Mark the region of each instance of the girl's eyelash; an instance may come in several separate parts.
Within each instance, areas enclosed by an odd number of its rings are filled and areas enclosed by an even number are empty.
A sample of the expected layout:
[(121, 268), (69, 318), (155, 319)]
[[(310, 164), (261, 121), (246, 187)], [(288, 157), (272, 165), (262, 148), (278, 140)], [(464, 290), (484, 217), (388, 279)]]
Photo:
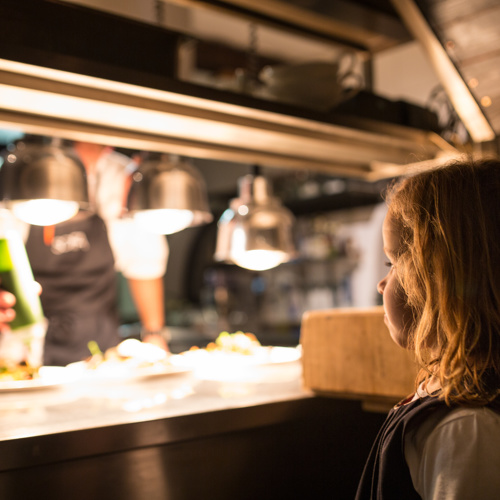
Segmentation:
[(393, 266), (392, 262), (388, 261), (386, 261), (385, 264), (385, 266), (391, 268)]

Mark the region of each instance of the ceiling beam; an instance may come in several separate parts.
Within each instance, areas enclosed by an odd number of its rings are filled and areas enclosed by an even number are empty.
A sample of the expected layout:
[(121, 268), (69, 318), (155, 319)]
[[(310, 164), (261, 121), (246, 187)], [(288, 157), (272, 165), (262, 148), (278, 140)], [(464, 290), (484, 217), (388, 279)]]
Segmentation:
[(310, 37), (343, 45), (349, 48), (370, 53), (375, 53), (411, 40), (410, 36), (406, 28), (398, 18), (390, 16), (383, 12), (352, 2), (340, 0), (330, 0), (327, 11), (319, 12), (296, 5), (292, 1), (274, 0), (259, 1), (251, 0), (162, 0), (168, 4), (174, 4), (183, 6), (189, 9), (210, 10), (232, 15), (253, 22), (262, 23), (283, 29), (294, 31), (297, 36)]

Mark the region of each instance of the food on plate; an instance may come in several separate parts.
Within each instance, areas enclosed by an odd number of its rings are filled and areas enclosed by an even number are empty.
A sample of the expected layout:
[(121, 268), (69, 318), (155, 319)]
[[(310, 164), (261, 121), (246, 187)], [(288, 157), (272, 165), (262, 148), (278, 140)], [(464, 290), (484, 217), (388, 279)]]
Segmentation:
[(294, 361), (300, 358), (300, 351), (295, 348), (263, 346), (254, 334), (240, 331), (231, 334), (225, 331), (218, 336), (214, 342), (210, 342), (205, 348), (194, 347), (170, 358), (173, 365), (195, 368), (211, 367), (224, 368), (230, 368), (271, 364)]
[(103, 354), (96, 342), (89, 342), (89, 349), (92, 355), (85, 361), (88, 369), (97, 369), (104, 365), (127, 365), (135, 367), (142, 367), (151, 366), (160, 363), (168, 363), (168, 355), (166, 351), (154, 345), (145, 343), (135, 339), (126, 339), (116, 346), (108, 349)]
[[(236, 353), (244, 355), (250, 355), (255, 354), (257, 350), (262, 347), (260, 342), (259, 342), (254, 334), (250, 333), (245, 333), (241, 331), (231, 333), (224, 331), (219, 334), (215, 341), (208, 344), (206, 348), (207, 352), (217, 351), (229, 353)], [(193, 350), (199, 349), (195, 346), (190, 349)]]
[(0, 360), (0, 382), (9, 381), (19, 381), (32, 380), (38, 377), (38, 368), (30, 365), (24, 362), (19, 363), (13, 362), (6, 360)]
[(69, 364), (67, 367), (73, 370), (79, 370), (86, 374), (109, 377), (120, 377), (133, 375), (148, 370), (156, 372), (164, 371), (171, 367), (168, 353), (162, 349), (154, 345), (141, 342), (135, 339), (126, 339), (116, 346), (108, 349), (104, 352), (101, 351), (96, 342), (89, 342), (88, 347), (92, 355), (83, 361)]

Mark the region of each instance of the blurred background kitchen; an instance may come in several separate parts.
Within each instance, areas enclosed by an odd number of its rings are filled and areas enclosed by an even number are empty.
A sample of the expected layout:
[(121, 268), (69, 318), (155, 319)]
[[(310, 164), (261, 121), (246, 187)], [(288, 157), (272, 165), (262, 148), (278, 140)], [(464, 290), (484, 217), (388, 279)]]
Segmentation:
[[(164, 370), (160, 377), (142, 378), (135, 369), (131, 378), (60, 380), (47, 386), (4, 387), (0, 399), (0, 497), (12, 499), (38, 498), (42, 490), (52, 499), (159, 499), (352, 498), (370, 447), (388, 408), (410, 392), (414, 378), (412, 361), (388, 339), (380, 308), (363, 310), (380, 303), (375, 284), (385, 272), (380, 231), (385, 209), (382, 192), (394, 178), (416, 169), (432, 167), (462, 153), (498, 155), (500, 124), (500, 8), (499, 1), (411, 0), (0, 0), (0, 147), (9, 153), (10, 144), (28, 134), (64, 144), (74, 141), (109, 146), (130, 159), (131, 187), (125, 217), (149, 217), (157, 209), (185, 209), (169, 220), (178, 226), (163, 231), (170, 251), (164, 280), (164, 308), (173, 353), (210, 342), (223, 330), (253, 332), (263, 345), (296, 346), (306, 332), (294, 362), (215, 367), (215, 376), (195, 365), (182, 374)], [(121, 337), (139, 337), (141, 326), (125, 277), (117, 274)], [(1, 175), (9, 171), (8, 159), (0, 168)], [(270, 260), (252, 258), (263, 251)]]
[[(276, 114), (285, 120), (271, 126), (273, 133), (289, 125), (285, 117), (298, 117), (303, 136), (320, 141), (295, 145), (287, 154), (286, 150), (293, 142), (293, 133), (278, 153), (271, 148), (282, 138), (255, 145), (264, 135), (238, 137), (232, 153), (230, 140), (220, 136), (208, 147), (198, 145), (212, 141), (195, 128), (193, 144), (181, 144), (187, 137), (163, 136), (141, 123), (135, 132), (117, 133), (118, 125), (89, 120), (102, 129), (77, 126), (71, 110), (48, 117), (33, 99), (17, 106), (5, 92), (0, 135), (1, 148), (30, 132), (71, 140), (81, 138), (119, 148), (126, 154), (156, 152), (182, 159), (200, 173), (206, 186), (212, 221), (166, 235), (170, 251), (164, 282), (166, 322), (172, 334), (171, 348), (175, 353), (194, 345), (204, 345), (223, 331), (253, 331), (265, 345), (298, 345), (303, 311), (344, 307), (367, 307), (381, 303), (375, 286), (384, 273), (380, 231), (384, 214), (383, 191), (390, 181), (405, 171), (407, 163), (438, 162), (462, 151), (497, 149), (491, 124), (494, 112), (484, 119), (493, 104), (486, 92), (485, 79), (467, 80), (472, 101), (479, 101), (485, 131), (468, 123), (443, 81), (456, 77), (450, 69), (445, 77), (434, 66), (424, 37), (419, 31), (418, 19), (405, 16), (405, 2), (399, 2), (400, 17), (415, 22), (415, 32), (407, 27), (394, 14), (395, 7), (378, 2), (334, 2), (294, 0), (278, 15), (265, 7), (235, 2), (217, 8), (210, 2), (112, 0), (61, 2), (98, 10), (104, 16), (96, 28), (96, 38), (104, 35), (100, 30), (118, 16), (137, 28), (136, 21), (174, 34), (171, 45), (157, 46), (154, 54), (127, 53), (125, 59), (105, 68), (106, 50), (96, 64), (71, 68), (77, 48), (45, 47), (30, 53), (29, 47), (36, 39), (19, 43), (5, 34), (4, 57), (27, 48), (25, 64), (44, 60), (53, 48), (60, 51), (59, 59), (51, 58), (54, 69), (63, 68), (134, 84), (143, 81), (145, 87), (161, 89), (161, 76), (171, 80), (166, 90), (197, 97), (213, 102), (222, 95), (227, 103)], [(233, 200), (239, 197), (243, 177), (255, 174), (256, 167), (276, 199), (293, 215), (292, 238), (295, 250), (286, 262), (267, 270), (253, 270), (214, 257), (219, 223)], [(138, 336), (140, 325), (125, 279), (118, 277), (122, 337)], [(341, 152), (328, 163), (320, 148), (334, 146), (333, 130), (320, 130), (319, 123), (342, 127), (348, 134), (339, 138)], [(450, 41), (446, 47), (455, 64), (466, 61), (465, 45)], [(329, 31), (336, 22), (357, 28), (341, 37)], [(448, 19), (438, 12), (433, 21), (445, 37)], [(362, 12), (384, 26), (378, 33), (374, 23), (353, 22)], [(241, 127), (256, 116), (237, 113), (234, 121)], [(108, 32), (110, 46), (120, 46), (119, 34)], [(3, 75), (24, 75), (24, 69), (7, 68)], [(164, 62), (153, 78), (149, 65)], [(262, 134), (266, 133), (269, 117), (262, 115)], [(461, 66), (464, 79), (474, 70)], [(65, 94), (65, 89), (54, 89), (56, 96)], [(156, 30), (157, 41), (168, 41)], [(16, 82), (5, 78), (6, 89)], [(57, 124), (62, 115), (69, 122)], [(231, 108), (219, 110), (231, 116)], [(362, 134), (352, 139), (348, 133)]]

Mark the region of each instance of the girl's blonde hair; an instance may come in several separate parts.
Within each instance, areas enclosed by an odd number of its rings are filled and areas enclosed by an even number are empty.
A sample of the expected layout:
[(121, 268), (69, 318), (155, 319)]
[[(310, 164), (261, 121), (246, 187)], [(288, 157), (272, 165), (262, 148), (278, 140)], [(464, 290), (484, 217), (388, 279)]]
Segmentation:
[(443, 167), (411, 176), (394, 185), (388, 193), (389, 212), (399, 226), (403, 242), (396, 258), (396, 272), (400, 283), (407, 295), (414, 319), (411, 331), (410, 344), (422, 369), (417, 382), (426, 381), (433, 375), (441, 381), (443, 399), (450, 403), (485, 405), (500, 394), (500, 162), (496, 160), (455, 161)]

